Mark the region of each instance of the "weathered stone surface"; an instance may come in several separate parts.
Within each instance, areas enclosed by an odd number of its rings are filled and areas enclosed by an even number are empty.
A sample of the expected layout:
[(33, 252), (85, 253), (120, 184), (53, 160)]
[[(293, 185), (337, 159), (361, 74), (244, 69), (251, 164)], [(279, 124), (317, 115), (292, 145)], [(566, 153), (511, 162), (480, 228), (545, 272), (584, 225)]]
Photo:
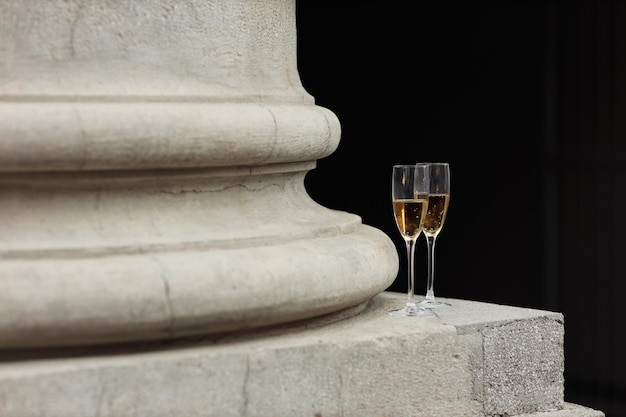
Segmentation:
[[(524, 417), (602, 417), (603, 413), (563, 402), (562, 388), (563, 356), (558, 343), (563, 327), (563, 316), (558, 313), (450, 299), (453, 306), (430, 317), (404, 318), (387, 316), (387, 311), (405, 303), (405, 295), (383, 292), (367, 303), (342, 312), (302, 322), (215, 339), (184, 340), (156, 345), (80, 348), (39, 354), (22, 351), (4, 352), (9, 361), (0, 365), (0, 415), (27, 417), (43, 415), (84, 416), (139, 416), (294, 417), (303, 416), (405, 417), (521, 415), (519, 409), (524, 408)], [(512, 392), (531, 391), (519, 402), (510, 401)], [(517, 346), (507, 355), (502, 354), (509, 346)]]
[(319, 159), (331, 155), (338, 145), (342, 127), (333, 112), (317, 105), (298, 79), (295, 1), (191, 0), (84, 1), (80, 0), (25, 1), (0, 0), (0, 276), (0, 349), (86, 345), (162, 339), (237, 330), (309, 318), (358, 305), (391, 285), (398, 271), (398, 256), (393, 243), (383, 232), (362, 223), (360, 216), (322, 207), (308, 196), (303, 180)]
[[(537, 315), (537, 310), (502, 306), (495, 310), (491, 304), (473, 302), (471, 309), (473, 314), (462, 318), (451, 311), (442, 311), (438, 314), (445, 320), (456, 325), (459, 332), (463, 334), (477, 331), (481, 333), (483, 341), (482, 378), (480, 389), (484, 398), (485, 411), (488, 415), (519, 414), (526, 412), (558, 409), (563, 405), (564, 367), (564, 352), (563, 348), (564, 328), (564, 319), (561, 313), (546, 312), (542, 315)], [(465, 300), (456, 301), (460, 308), (464, 307)]]
[(563, 322), (559, 319), (541, 317), (524, 321), (516, 321), (483, 330), (485, 410), (492, 414), (502, 414), (513, 410), (517, 413), (546, 410), (554, 410), (562, 405), (564, 360), (563, 343)]

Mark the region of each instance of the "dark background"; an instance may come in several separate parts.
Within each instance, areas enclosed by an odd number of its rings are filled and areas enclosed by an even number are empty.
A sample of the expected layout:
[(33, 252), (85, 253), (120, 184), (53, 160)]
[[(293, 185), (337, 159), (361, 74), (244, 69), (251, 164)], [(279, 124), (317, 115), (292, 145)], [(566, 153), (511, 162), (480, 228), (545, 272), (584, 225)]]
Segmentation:
[[(339, 148), (307, 175), (305, 183), (311, 197), (324, 206), (360, 215), (364, 223), (383, 230), (396, 244), (401, 262), (399, 275), (389, 290), (407, 293), (405, 246), (393, 222), (390, 198), (391, 165), (398, 163), (445, 161), (451, 164), (451, 202), (445, 226), (437, 241), (435, 293), (442, 296), (563, 312), (565, 319), (565, 401), (600, 409), (609, 417), (626, 417), (626, 220), (626, 0), (563, 2), (534, 1), (468, 2), (360, 1), (356, 2), (298, 0), (297, 5), (299, 71), (303, 85), (319, 105), (334, 111), (343, 126)], [(426, 282), (426, 246), (422, 237), (416, 249), (416, 293), (424, 295)]]

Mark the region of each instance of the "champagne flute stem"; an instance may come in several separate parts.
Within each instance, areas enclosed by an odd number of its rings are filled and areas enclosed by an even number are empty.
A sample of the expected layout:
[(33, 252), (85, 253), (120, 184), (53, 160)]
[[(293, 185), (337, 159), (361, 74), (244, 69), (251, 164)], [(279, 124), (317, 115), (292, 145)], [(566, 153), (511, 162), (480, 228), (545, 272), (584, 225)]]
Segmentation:
[(407, 255), (408, 265), (408, 283), (407, 306), (410, 307), (415, 307), (416, 305), (414, 295), (414, 285), (415, 281), (414, 276), (415, 267), (414, 263), (415, 259), (415, 247), (416, 239), (408, 239), (406, 242)]
[(426, 236), (427, 249), (428, 253), (428, 258), (427, 265), (428, 263), (427, 278), (427, 283), (425, 299), (429, 301), (435, 301), (434, 290), (434, 278), (435, 256), (435, 236)]

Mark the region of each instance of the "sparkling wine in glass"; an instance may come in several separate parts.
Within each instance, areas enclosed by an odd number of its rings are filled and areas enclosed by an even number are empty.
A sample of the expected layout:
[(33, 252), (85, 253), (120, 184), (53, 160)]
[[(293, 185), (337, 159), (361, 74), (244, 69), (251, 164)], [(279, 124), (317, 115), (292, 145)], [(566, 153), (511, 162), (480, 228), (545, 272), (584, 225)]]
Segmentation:
[(450, 304), (436, 299), (434, 292), (435, 264), (435, 243), (438, 236), (441, 231), (445, 221), (450, 201), (450, 172), (448, 163), (430, 163), (417, 165), (427, 166), (429, 173), (430, 189), (429, 193), (427, 210), (425, 216), (422, 232), (426, 239), (428, 255), (428, 268), (426, 294), (424, 299), (419, 304), (420, 307), (430, 309), (450, 306)]
[(432, 315), (431, 311), (419, 307), (414, 298), (414, 270), (415, 248), (416, 242), (422, 230), (427, 208), (429, 192), (429, 171), (427, 166), (411, 165), (394, 165), (392, 175), (392, 198), (393, 212), (397, 228), (405, 242), (408, 261), (408, 298), (406, 304), (403, 308), (389, 311), (389, 315), (410, 317)]

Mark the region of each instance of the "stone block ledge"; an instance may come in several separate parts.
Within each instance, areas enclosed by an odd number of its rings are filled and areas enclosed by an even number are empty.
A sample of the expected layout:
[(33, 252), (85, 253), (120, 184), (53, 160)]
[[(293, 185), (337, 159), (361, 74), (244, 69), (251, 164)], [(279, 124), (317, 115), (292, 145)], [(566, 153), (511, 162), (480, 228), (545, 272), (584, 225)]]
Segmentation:
[(160, 345), (84, 350), (80, 355), (20, 358), (16, 356), (0, 363), (0, 415), (13, 417), (50, 416), (120, 416), (313, 417), (434, 417), (438, 416), (603, 417), (604, 413), (563, 401), (563, 351), (564, 317), (559, 313), (447, 298), (453, 306), (428, 317), (408, 318), (387, 316), (387, 310), (402, 306), (407, 298), (403, 293), (382, 292), (361, 306), (325, 317), (211, 340), (189, 340)]

